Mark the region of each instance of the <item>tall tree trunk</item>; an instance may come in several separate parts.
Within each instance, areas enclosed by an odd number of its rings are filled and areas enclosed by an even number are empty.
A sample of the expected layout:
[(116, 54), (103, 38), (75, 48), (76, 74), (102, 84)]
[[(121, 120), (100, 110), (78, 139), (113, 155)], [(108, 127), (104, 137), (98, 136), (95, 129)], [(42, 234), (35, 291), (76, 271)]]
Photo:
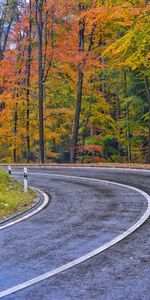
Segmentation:
[(40, 162), (43, 163), (44, 163), (44, 129), (43, 110), (43, 54), (42, 50), (43, 40), (43, 22), (42, 18), (43, 14), (42, 9), (43, 11), (43, 0), (37, 1), (39, 0), (36, 0), (36, 21), (38, 37), (38, 90), (39, 108), (39, 136), (40, 154)]
[[(75, 115), (74, 120), (72, 137), (71, 141), (70, 158), (70, 163), (75, 163), (76, 159), (76, 151), (78, 135), (79, 125), (80, 116), (82, 99), (83, 81), (83, 75), (84, 77), (83, 70), (83, 63), (81, 62), (78, 67), (78, 74), (77, 91), (77, 95), (75, 111)], [(82, 18), (79, 22), (79, 53), (83, 52), (84, 51), (85, 27), (85, 20), (83, 19)], [(80, 3), (79, 6), (79, 11), (83, 11), (85, 9), (85, 5)]]
[[(128, 104), (126, 104), (126, 141), (127, 155), (127, 159), (128, 163), (131, 163), (131, 152), (130, 137), (130, 123), (129, 108)], [(123, 72), (124, 82), (124, 93), (125, 99), (128, 95), (127, 82), (127, 77), (126, 72)]]
[(26, 124), (27, 138), (26, 136), (27, 150), (27, 162), (31, 161), (30, 160), (30, 86), (31, 68), (31, 56), (32, 50), (31, 43), (32, 25), (32, 0), (30, 0), (29, 5), (29, 24), (28, 41), (28, 52), (27, 69), (27, 91), (26, 93), (27, 105), (26, 118), (27, 116)]
[(16, 164), (17, 159), (16, 146), (16, 142), (17, 130), (18, 116), (18, 105), (16, 102), (16, 106), (14, 114), (14, 144), (13, 155), (13, 159)]
[(94, 82), (92, 88), (91, 94), (89, 102), (89, 107), (87, 116), (84, 128), (83, 137), (82, 145), (83, 147), (82, 159), (82, 163), (84, 163), (84, 159), (85, 155), (84, 152), (85, 140), (87, 136), (87, 130), (89, 122), (91, 115), (92, 104), (94, 91), (95, 85), (95, 79), (94, 77)]
[[(17, 139), (18, 123), (18, 104), (20, 93), (19, 89), (20, 85), (20, 84), (19, 80), (17, 83), (17, 92), (15, 96), (16, 96), (15, 112), (14, 113), (14, 147), (13, 156), (14, 162), (17, 162)], [(21, 71), (19, 68), (18, 75), (20, 75)], [(17, 58), (17, 61), (19, 61), (19, 55)]]
[(130, 138), (130, 127), (129, 122), (130, 124), (129, 108), (128, 103), (126, 106), (126, 133), (127, 149), (127, 153), (128, 163), (131, 163), (131, 153)]
[[(17, 0), (13, 0), (15, 1), (6, 1), (6, 3), (2, 1), (1, 6), (1, 11), (0, 28), (0, 61), (3, 60), (5, 50), (6, 50), (8, 40), (12, 25), (16, 15), (18, 18), (16, 11), (17, 5), (18, 7), (19, 1)], [(9, 21), (7, 17), (7, 16), (9, 15)]]
[(120, 106), (120, 102), (118, 90), (118, 82), (116, 85), (115, 91), (116, 89), (115, 93), (116, 105), (116, 116), (117, 122), (119, 120), (121, 111), (119, 110), (121, 109)]
[[(2, 7), (0, 7), (1, 11), (0, 28), (0, 64), (2, 60), (3, 60), (5, 51), (6, 49), (9, 36), (14, 19), (16, 14), (15, 10), (18, 4), (18, 2), (19, 1), (15, 0), (11, 2), (7, 1), (4, 5), (2, 1)], [(5, 104), (4, 102), (0, 102), (0, 111), (4, 109), (5, 108)], [(2, 95), (4, 90), (4, 86), (0, 86), (0, 95)], [(10, 17), (9, 22), (7, 19), (8, 11), (9, 11)], [(9, 10), (8, 9), (9, 7)]]
[(38, 62), (39, 66), (38, 67), (39, 76), (38, 80), (39, 98), (39, 134), (40, 152), (40, 162), (43, 163), (44, 163), (44, 128), (43, 111), (43, 84), (42, 67), (42, 49), (41, 45), (39, 45), (39, 49)]
[(73, 131), (71, 145), (70, 161), (71, 163), (75, 163), (76, 159), (76, 149), (78, 136), (79, 124), (81, 108), (82, 97), (83, 81), (83, 75), (82, 64), (80, 64), (78, 68), (78, 77), (77, 92), (77, 96), (76, 107), (74, 121)]
[(149, 126), (148, 139), (148, 154), (147, 163), (149, 163), (150, 165), (150, 92), (148, 80), (147, 76), (144, 76), (145, 89), (146, 91), (147, 98), (149, 110), (149, 124), (148, 128)]

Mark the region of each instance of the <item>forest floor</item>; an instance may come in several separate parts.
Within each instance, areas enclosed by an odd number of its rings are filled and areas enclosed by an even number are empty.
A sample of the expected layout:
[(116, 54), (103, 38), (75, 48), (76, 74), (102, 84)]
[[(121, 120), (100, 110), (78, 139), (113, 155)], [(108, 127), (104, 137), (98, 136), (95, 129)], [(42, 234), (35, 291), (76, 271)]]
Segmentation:
[(6, 219), (12, 215), (16, 214), (23, 211), (28, 208), (35, 199), (36, 196), (34, 191), (33, 191), (29, 189), (29, 193), (24, 193), (23, 189), (23, 185), (21, 184), (4, 172), (0, 170), (0, 220)]

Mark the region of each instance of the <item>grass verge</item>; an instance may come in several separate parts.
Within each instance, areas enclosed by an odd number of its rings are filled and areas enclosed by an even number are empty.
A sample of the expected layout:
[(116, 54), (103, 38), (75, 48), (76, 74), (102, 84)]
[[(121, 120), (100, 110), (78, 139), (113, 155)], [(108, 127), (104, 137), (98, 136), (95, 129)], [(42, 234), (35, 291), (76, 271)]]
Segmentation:
[(30, 189), (29, 189), (28, 193), (24, 193), (23, 189), (23, 185), (18, 182), (14, 179), (4, 172), (0, 170), (0, 221), (1, 221), (13, 215), (23, 211), (30, 207), (32, 203), (33, 203), (36, 197), (36, 193)]

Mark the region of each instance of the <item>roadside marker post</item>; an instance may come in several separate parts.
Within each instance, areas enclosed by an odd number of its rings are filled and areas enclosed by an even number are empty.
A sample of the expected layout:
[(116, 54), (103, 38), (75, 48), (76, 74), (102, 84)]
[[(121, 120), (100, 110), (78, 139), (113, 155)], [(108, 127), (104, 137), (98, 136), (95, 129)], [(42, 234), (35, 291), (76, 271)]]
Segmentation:
[(24, 192), (26, 193), (28, 190), (28, 182), (27, 178), (28, 176), (27, 172), (27, 168), (24, 168)]
[(12, 173), (12, 171), (11, 166), (8, 166), (8, 174), (11, 175)]

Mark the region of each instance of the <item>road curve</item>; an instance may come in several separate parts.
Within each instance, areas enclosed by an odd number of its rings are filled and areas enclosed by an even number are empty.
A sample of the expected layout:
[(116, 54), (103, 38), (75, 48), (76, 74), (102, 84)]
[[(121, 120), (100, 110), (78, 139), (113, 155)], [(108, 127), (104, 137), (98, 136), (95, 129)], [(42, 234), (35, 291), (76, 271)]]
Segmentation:
[[(114, 181), (138, 187), (149, 193), (148, 187), (149, 173), (120, 170), (78, 169), (60, 169), (52, 170), (40, 170), (40, 174), (30, 175), (30, 180), (31, 184), (42, 189), (51, 195), (51, 203), (47, 208), (37, 215), (2, 232), (0, 239), (1, 246), (0, 263), (2, 271), (0, 279), (2, 291), (54, 269), (91, 251), (116, 237), (134, 224), (142, 215), (146, 209), (147, 203), (143, 196), (132, 190), (110, 184), (100, 183), (72, 178), (71, 175), (95, 178)], [(96, 299), (149, 299), (148, 282), (148, 275), (143, 279), (145, 273), (148, 269), (148, 232), (143, 228), (148, 228), (148, 220), (138, 231), (110, 249), (83, 263), (54, 277), (23, 290), (5, 297), (5, 299), (89, 299), (93, 297)], [(132, 253), (133, 249), (138, 254), (140, 253), (142, 260), (137, 260), (140, 264), (136, 264), (136, 257)], [(55, 176), (54, 173), (70, 175), (71, 176), (66, 178)], [(50, 173), (54, 175), (50, 177), (43, 173)], [(127, 267), (129, 274), (123, 274)], [(134, 275), (135, 271), (132, 265), (136, 266), (136, 276)], [(115, 255), (118, 255), (118, 259), (114, 262)], [(139, 243), (139, 239), (142, 239), (142, 247)], [(143, 274), (141, 274), (141, 266), (142, 264)], [(31, 172), (39, 173), (39, 170)], [(117, 276), (121, 273), (123, 276)], [(143, 231), (141, 236), (140, 231)]]

